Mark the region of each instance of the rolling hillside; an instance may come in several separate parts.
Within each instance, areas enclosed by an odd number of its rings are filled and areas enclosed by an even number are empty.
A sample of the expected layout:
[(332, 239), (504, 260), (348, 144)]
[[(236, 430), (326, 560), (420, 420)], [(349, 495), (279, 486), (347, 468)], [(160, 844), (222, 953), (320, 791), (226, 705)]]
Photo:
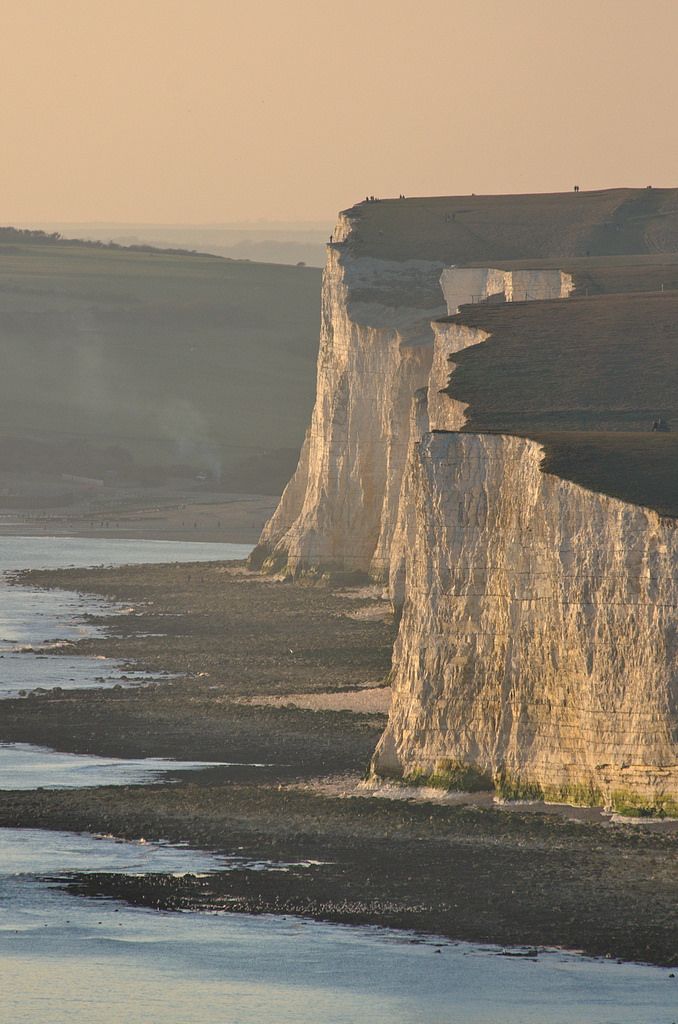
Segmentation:
[(4, 238), (0, 240), (0, 342), (3, 360), (0, 378), (0, 468), (35, 467), (78, 473), (131, 472), (132, 465), (151, 474), (171, 466), (205, 472), (223, 488), (273, 494), (283, 487), (295, 463), (313, 402), (320, 301), (319, 269), (229, 261), (212, 256), (119, 250), (47, 240), (38, 243)]

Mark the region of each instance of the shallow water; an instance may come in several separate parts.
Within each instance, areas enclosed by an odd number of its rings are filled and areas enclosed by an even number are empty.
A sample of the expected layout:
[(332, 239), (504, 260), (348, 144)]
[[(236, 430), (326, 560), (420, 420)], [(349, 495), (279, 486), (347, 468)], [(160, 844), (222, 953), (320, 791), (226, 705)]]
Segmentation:
[[(53, 656), (11, 653), (0, 653), (0, 699), (27, 695), (33, 691), (45, 691), (59, 687), (64, 690), (88, 688), (109, 688), (117, 685), (124, 686), (136, 685), (151, 680), (146, 673), (123, 669), (122, 664), (113, 659), (104, 659), (62, 655)], [(158, 673), (151, 678), (160, 680), (164, 677)]]
[(0, 571), (38, 568), (42, 569), (102, 565), (141, 564), (242, 559), (249, 554), (253, 546), (240, 544), (149, 540), (63, 537), (38, 537), (0, 536)]
[[(58, 752), (49, 748), (19, 743), (0, 743), (0, 790), (31, 790), (39, 787), (49, 789), (64, 789), (100, 786), (143, 784), (166, 781), (168, 773), (199, 771), (211, 767), (237, 767), (232, 762), (215, 762), (183, 761), (160, 758), (126, 759)], [(248, 765), (248, 767), (265, 767), (261, 765)]]
[(289, 918), (191, 913), (164, 913), (69, 895), (34, 875), (58, 875), (69, 871), (204, 872), (227, 866), (223, 859), (189, 850), (58, 833), (0, 830), (0, 900), (3, 910), (0, 926), (0, 1020), (25, 1023), (102, 1022), (109, 1024), (342, 1024), (368, 1021), (377, 1024), (659, 1024), (671, 1024), (678, 988), (665, 970), (548, 953), (529, 959), (500, 956), (500, 950), (434, 941), (414, 941), (411, 935), (372, 928), (337, 927)]
[[(83, 567), (104, 564), (108, 565), (241, 559), (251, 551), (251, 545), (215, 544), (183, 542), (31, 537), (0, 537), (0, 698), (36, 689), (104, 687), (121, 683), (122, 667), (111, 659), (89, 659), (59, 655), (17, 653), (21, 647), (34, 647), (39, 651), (49, 652), (45, 642), (57, 640), (76, 640), (101, 633), (94, 624), (84, 621), (85, 615), (110, 614), (122, 610), (122, 606), (98, 597), (63, 591), (8, 585), (5, 574), (21, 569)], [(142, 682), (149, 677), (141, 673), (127, 673), (127, 683)]]
[[(162, 563), (242, 559), (253, 549), (251, 545), (221, 543), (121, 540), (76, 538), (14, 537), (0, 536), (0, 574), (27, 569), (47, 569), (109, 565)], [(84, 614), (95, 614), (117, 607), (104, 599), (63, 591), (46, 591), (30, 587), (9, 587), (0, 581), (0, 649), (14, 649), (17, 645), (34, 644), (51, 638), (75, 639), (92, 633), (93, 626), (81, 621)]]

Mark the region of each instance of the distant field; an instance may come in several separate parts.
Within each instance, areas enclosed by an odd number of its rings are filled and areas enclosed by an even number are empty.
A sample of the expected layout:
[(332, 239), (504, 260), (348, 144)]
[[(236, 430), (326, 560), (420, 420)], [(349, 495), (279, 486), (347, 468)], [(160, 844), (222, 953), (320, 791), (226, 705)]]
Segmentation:
[[(0, 340), (3, 361), (0, 377), (0, 432), (5, 456), (29, 459), (49, 444), (61, 460), (71, 453), (75, 471), (105, 469), (107, 457), (117, 465), (129, 455), (137, 461), (202, 467), (253, 490), (280, 489), (293, 469), (313, 403), (320, 303), (320, 269), (234, 262), (210, 256), (153, 254), (47, 243), (0, 245)], [(102, 450), (113, 447), (119, 451), (98, 459)]]
[(392, 199), (360, 204), (345, 212), (355, 226), (350, 248), (358, 254), (401, 260), (417, 258), (440, 261), (450, 264), (524, 260), (540, 257), (578, 257), (678, 251), (678, 189), (612, 189), (602, 191), (522, 195), (468, 196)]
[(301, 260), (314, 267), (324, 267), (327, 240), (332, 228), (331, 220), (326, 223), (318, 222), (263, 222), (221, 225), (174, 225), (131, 223), (57, 223), (39, 226), (51, 231), (56, 230), (68, 238), (111, 240), (122, 245), (147, 244), (162, 248), (182, 248), (238, 260), (252, 259), (261, 262), (295, 265)]
[[(528, 436), (545, 443), (545, 469), (590, 488), (653, 508), (665, 514), (678, 515), (678, 291), (660, 293), (625, 293), (540, 302), (520, 302), (497, 306), (466, 306), (451, 320), (488, 331), (492, 336), (485, 342), (454, 355), (454, 371), (448, 391), (453, 398), (468, 403), (468, 430), (512, 433)], [(669, 427), (669, 433), (652, 433), (652, 423), (661, 416)]]

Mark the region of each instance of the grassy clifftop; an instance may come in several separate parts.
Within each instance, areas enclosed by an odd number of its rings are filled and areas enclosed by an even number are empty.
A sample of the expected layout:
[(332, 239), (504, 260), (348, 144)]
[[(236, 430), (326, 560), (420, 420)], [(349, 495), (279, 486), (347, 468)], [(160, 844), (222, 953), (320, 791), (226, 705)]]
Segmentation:
[(361, 203), (344, 213), (353, 226), (349, 244), (356, 254), (399, 260), (419, 258), (454, 264), (508, 260), (556, 257), (578, 257), (678, 251), (678, 189), (611, 189), (602, 191), (486, 196), (461, 196), (382, 200)]
[(0, 339), (4, 363), (0, 379), (0, 434), (7, 438), (23, 438), (67, 452), (116, 447), (139, 461), (158, 464), (181, 463), (213, 470), (226, 478), (245, 469), (248, 490), (270, 491), (284, 484), (304, 435), (313, 400), (320, 302), (320, 273), (318, 269), (228, 261), (210, 256), (108, 249), (51, 240), (22, 242), (12, 238), (0, 242)]
[[(545, 470), (588, 487), (673, 516), (678, 515), (678, 291), (598, 295), (564, 300), (510, 303), (502, 306), (465, 306), (457, 316), (446, 319), (489, 332), (488, 341), (455, 354), (449, 395), (468, 404), (468, 431), (517, 433), (545, 443)], [(652, 423), (662, 417), (670, 431), (652, 432)]]

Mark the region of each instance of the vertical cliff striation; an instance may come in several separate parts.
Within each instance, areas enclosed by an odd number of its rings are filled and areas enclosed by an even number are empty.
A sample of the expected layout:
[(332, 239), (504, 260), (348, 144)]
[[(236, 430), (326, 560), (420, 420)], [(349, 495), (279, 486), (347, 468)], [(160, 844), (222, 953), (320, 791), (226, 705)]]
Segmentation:
[[(299, 463), (275, 513), (266, 526), (252, 560), (255, 565), (292, 574), (322, 570), (364, 572), (378, 579), (387, 579), (392, 555), (392, 541), (400, 513), (403, 475), (411, 443), (420, 438), (423, 427), (409, 413), (414, 394), (421, 388), (428, 388), (430, 405), (449, 406), (449, 400), (439, 401), (431, 389), (431, 360), (438, 359), (434, 378), (445, 388), (445, 342), (435, 342), (442, 329), (433, 320), (475, 299), (511, 302), (518, 282), (543, 298), (569, 295), (572, 277), (557, 270), (502, 270), (446, 267), (436, 260), (390, 260), (354, 253), (352, 245), (354, 227), (352, 219), (341, 215), (330, 245), (323, 280), (320, 344), (318, 360), (316, 402)], [(458, 345), (463, 348), (469, 343), (462, 328)]]
[(391, 261), (352, 255), (343, 235), (350, 237), (350, 229), (340, 221), (336, 234), (341, 240), (329, 246), (323, 286), (316, 404), (297, 470), (263, 533), (254, 561), (295, 574), (320, 568), (384, 575), (387, 569), (391, 537), (397, 514), (401, 478), (409, 444), (410, 405), (414, 392), (427, 384), (432, 356), (432, 318), (446, 312), (439, 283), (442, 266), (438, 261)]
[[(324, 274), (316, 404), (298, 467), (252, 558), (255, 565), (292, 574), (329, 570), (368, 573), (387, 582), (401, 621), (393, 659), (393, 701), (388, 725), (373, 759), (374, 774), (462, 788), (496, 787), (504, 796), (606, 804), (625, 810), (678, 812), (678, 511), (666, 480), (673, 479), (671, 439), (648, 433), (648, 416), (675, 417), (678, 298), (659, 293), (633, 294), (633, 280), (655, 279), (655, 267), (613, 262), (597, 268), (586, 255), (587, 288), (629, 293), (568, 299), (581, 268), (566, 273), (545, 257), (564, 254), (574, 261), (590, 249), (642, 253), (669, 197), (622, 192), (592, 195), (589, 208), (568, 197), (470, 197), (363, 204), (339, 218)], [(486, 266), (453, 266), (458, 261), (486, 259)], [(544, 471), (544, 451), (549, 465), (559, 465), (558, 476)], [(633, 464), (633, 481), (617, 470)]]
[(389, 723), (374, 758), (376, 774), (432, 781), (462, 788), (496, 785), (507, 796), (607, 804), (618, 808), (653, 807), (678, 812), (678, 620), (678, 529), (655, 513), (590, 491), (541, 471), (541, 445), (523, 438), (457, 433), (428, 434), (414, 452), (407, 476), (414, 520), (405, 554), (407, 579), (401, 624), (394, 654), (393, 703)]
[[(488, 330), (457, 317), (434, 323), (434, 351), (428, 389), (420, 398), (421, 441), (412, 447), (404, 477), (400, 513), (391, 553), (390, 591), (402, 618), (393, 658), (393, 699), (389, 722), (373, 761), (374, 774), (459, 788), (495, 787), (506, 797), (606, 805), (630, 813), (678, 813), (678, 524), (675, 518), (602, 494), (543, 471), (543, 444), (525, 437), (469, 432), (468, 404), (454, 399), (455, 357), (493, 337)], [(603, 342), (600, 309), (594, 304), (594, 320)], [(621, 379), (614, 387), (619, 401), (625, 396)], [(656, 451), (660, 439), (640, 435)], [(616, 337), (618, 326), (612, 319), (609, 330)]]

